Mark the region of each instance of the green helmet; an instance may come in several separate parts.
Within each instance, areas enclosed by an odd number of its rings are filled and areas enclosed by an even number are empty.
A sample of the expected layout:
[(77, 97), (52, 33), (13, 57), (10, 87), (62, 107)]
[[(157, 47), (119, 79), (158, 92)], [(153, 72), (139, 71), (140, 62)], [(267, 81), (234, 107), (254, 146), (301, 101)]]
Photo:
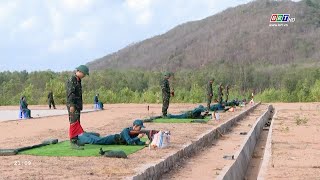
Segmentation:
[(86, 75), (89, 75), (89, 68), (88, 67), (84, 65), (80, 65), (80, 66), (75, 69), (79, 71), (80, 71)]
[(164, 75), (166, 77), (171, 77), (172, 73), (170, 72), (165, 72)]

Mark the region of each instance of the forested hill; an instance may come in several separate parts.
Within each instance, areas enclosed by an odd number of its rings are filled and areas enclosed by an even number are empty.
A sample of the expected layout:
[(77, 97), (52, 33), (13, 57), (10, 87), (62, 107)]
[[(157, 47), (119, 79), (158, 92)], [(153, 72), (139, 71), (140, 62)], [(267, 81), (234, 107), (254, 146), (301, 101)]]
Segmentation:
[[(175, 28), (164, 34), (141, 42), (123, 49), (115, 53), (90, 63), (90, 76), (83, 79), (83, 99), (85, 103), (92, 103), (95, 94), (99, 92), (101, 101), (108, 103), (161, 103), (161, 90), (159, 82), (162, 78), (161, 70), (172, 70), (175, 74), (169, 85), (175, 88), (175, 96), (170, 102), (185, 102), (198, 103), (205, 102), (205, 89), (208, 79), (214, 77), (215, 99), (217, 95), (217, 85), (221, 83), (231, 85), (230, 98), (250, 98), (252, 91), (256, 94), (255, 98), (264, 102), (299, 102), (320, 101), (320, 0), (305, 0), (298, 2), (274, 2), (263, 0), (228, 9), (218, 14), (200, 21), (186, 23)], [(0, 72), (0, 105), (17, 105), (21, 96), (26, 96), (29, 104), (46, 104), (48, 91), (53, 91), (55, 96), (55, 103), (64, 104), (66, 100), (66, 92), (65, 83), (73, 72), (54, 72), (50, 71), (32, 72), (7, 72)], [(291, 18), (296, 18), (294, 22), (288, 23), (288, 27), (273, 27), (269, 26), (272, 13), (290, 13)]]
[[(198, 69), (204, 66), (225, 63), (247, 64), (274, 65), (303, 62), (317, 62), (320, 58), (320, 1), (316, 0), (303, 0), (299, 2), (283, 1), (258, 0), (247, 4), (228, 9), (220, 13), (198, 21), (190, 22), (180, 25), (174, 28), (166, 33), (140, 42), (129, 46), (114, 53), (93, 61), (88, 64), (92, 70), (111, 69), (122, 69), (137, 68), (145, 70), (161, 70)], [(287, 23), (288, 27), (269, 27), (271, 14), (275, 13), (284, 14), (290, 14), (290, 18), (295, 18), (294, 22)]]

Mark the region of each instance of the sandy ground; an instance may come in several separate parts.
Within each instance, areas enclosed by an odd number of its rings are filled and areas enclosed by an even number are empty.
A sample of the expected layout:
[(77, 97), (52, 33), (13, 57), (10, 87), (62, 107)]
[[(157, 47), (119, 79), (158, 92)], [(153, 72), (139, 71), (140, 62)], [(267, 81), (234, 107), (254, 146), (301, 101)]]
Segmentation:
[[(279, 104), (273, 104), (277, 110), (277, 117), (275, 117), (272, 138), (272, 155), (270, 159), (267, 174), (267, 179), (320, 179), (320, 117), (320, 103), (289, 104)], [(298, 125), (299, 121), (303, 124)]]
[[(0, 157), (0, 170), (1, 174), (0, 179), (121, 179), (127, 176), (131, 176), (148, 164), (156, 162), (167, 155), (176, 151), (181, 148), (184, 144), (194, 140), (205, 131), (214, 128), (219, 124), (240, 113), (244, 109), (242, 108), (232, 112), (224, 113), (220, 115), (221, 121), (211, 121), (206, 124), (171, 124), (149, 123), (145, 125), (148, 129), (157, 129), (170, 130), (172, 134), (172, 144), (168, 149), (154, 150), (149, 150), (146, 148), (134, 154), (130, 155), (128, 159), (114, 159), (102, 157), (42, 157), (23, 155)], [(68, 128), (69, 124), (67, 114), (62, 116), (38, 118), (21, 121), (14, 121), (0, 122), (0, 148), (14, 148), (29, 145), (36, 144), (47, 138), (57, 138), (60, 140), (68, 139)], [(143, 118), (148, 116), (147, 104), (115, 104), (113, 105), (106, 105), (106, 110), (102, 111), (86, 113), (81, 115), (81, 122), (86, 131), (94, 131), (103, 135), (117, 133), (121, 131), (122, 129), (131, 125), (133, 120), (137, 118)], [(187, 109), (191, 109), (199, 105), (189, 104), (171, 104), (169, 110), (170, 113), (177, 113)], [(153, 103), (150, 107), (149, 115), (159, 115), (161, 111), (161, 105)], [(48, 106), (30, 106), (30, 109), (46, 109)], [(0, 107), (0, 110), (5, 110), (18, 108), (19, 107)], [(84, 108), (89, 108), (93, 105), (88, 105)], [(63, 105), (57, 109), (64, 109)]]
[(246, 135), (240, 135), (241, 132), (249, 132), (253, 125), (256, 121), (267, 109), (267, 105), (264, 104), (259, 106), (251, 113), (242, 120), (238, 122), (236, 126), (233, 127), (231, 131), (224, 135), (220, 139), (213, 143), (213, 146), (204, 149), (196, 155), (186, 160), (178, 165), (174, 170), (167, 174), (162, 177), (164, 179), (181, 179), (188, 180), (197, 179), (206, 180), (215, 179), (220, 173), (222, 169), (226, 166), (230, 166), (235, 160), (225, 159), (223, 158), (225, 155), (230, 156), (235, 154), (239, 149), (241, 145), (246, 137)]

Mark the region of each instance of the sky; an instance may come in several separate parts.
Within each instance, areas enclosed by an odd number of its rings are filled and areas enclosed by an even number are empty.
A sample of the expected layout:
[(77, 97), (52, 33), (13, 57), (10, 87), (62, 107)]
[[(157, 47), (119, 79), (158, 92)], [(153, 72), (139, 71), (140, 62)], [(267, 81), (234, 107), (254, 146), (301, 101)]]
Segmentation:
[(251, 0), (0, 0), (0, 72), (5, 71), (20, 71), (25, 70), (29, 71), (48, 70), (58, 71), (72, 70), (79, 65), (83, 64), (117, 51), (132, 43), (141, 41), (156, 35), (162, 34), (180, 24), (190, 21), (199, 20), (215, 14), (231, 7), (250, 2)]

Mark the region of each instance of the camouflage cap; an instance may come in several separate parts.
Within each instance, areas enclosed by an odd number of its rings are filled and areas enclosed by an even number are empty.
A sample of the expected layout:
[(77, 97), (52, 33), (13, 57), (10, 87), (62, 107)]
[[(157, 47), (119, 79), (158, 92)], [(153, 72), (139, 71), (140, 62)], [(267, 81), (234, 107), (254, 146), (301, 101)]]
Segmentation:
[(89, 68), (88, 67), (84, 65), (81, 65), (77, 67), (76, 70), (80, 71), (86, 75), (89, 75)]
[(170, 72), (164, 72), (164, 76), (167, 77), (171, 77), (172, 75), (172, 73)]
[(139, 119), (138, 119), (134, 121), (133, 124), (134, 125), (140, 126), (141, 128), (145, 128), (144, 124), (143, 126), (143, 121)]

